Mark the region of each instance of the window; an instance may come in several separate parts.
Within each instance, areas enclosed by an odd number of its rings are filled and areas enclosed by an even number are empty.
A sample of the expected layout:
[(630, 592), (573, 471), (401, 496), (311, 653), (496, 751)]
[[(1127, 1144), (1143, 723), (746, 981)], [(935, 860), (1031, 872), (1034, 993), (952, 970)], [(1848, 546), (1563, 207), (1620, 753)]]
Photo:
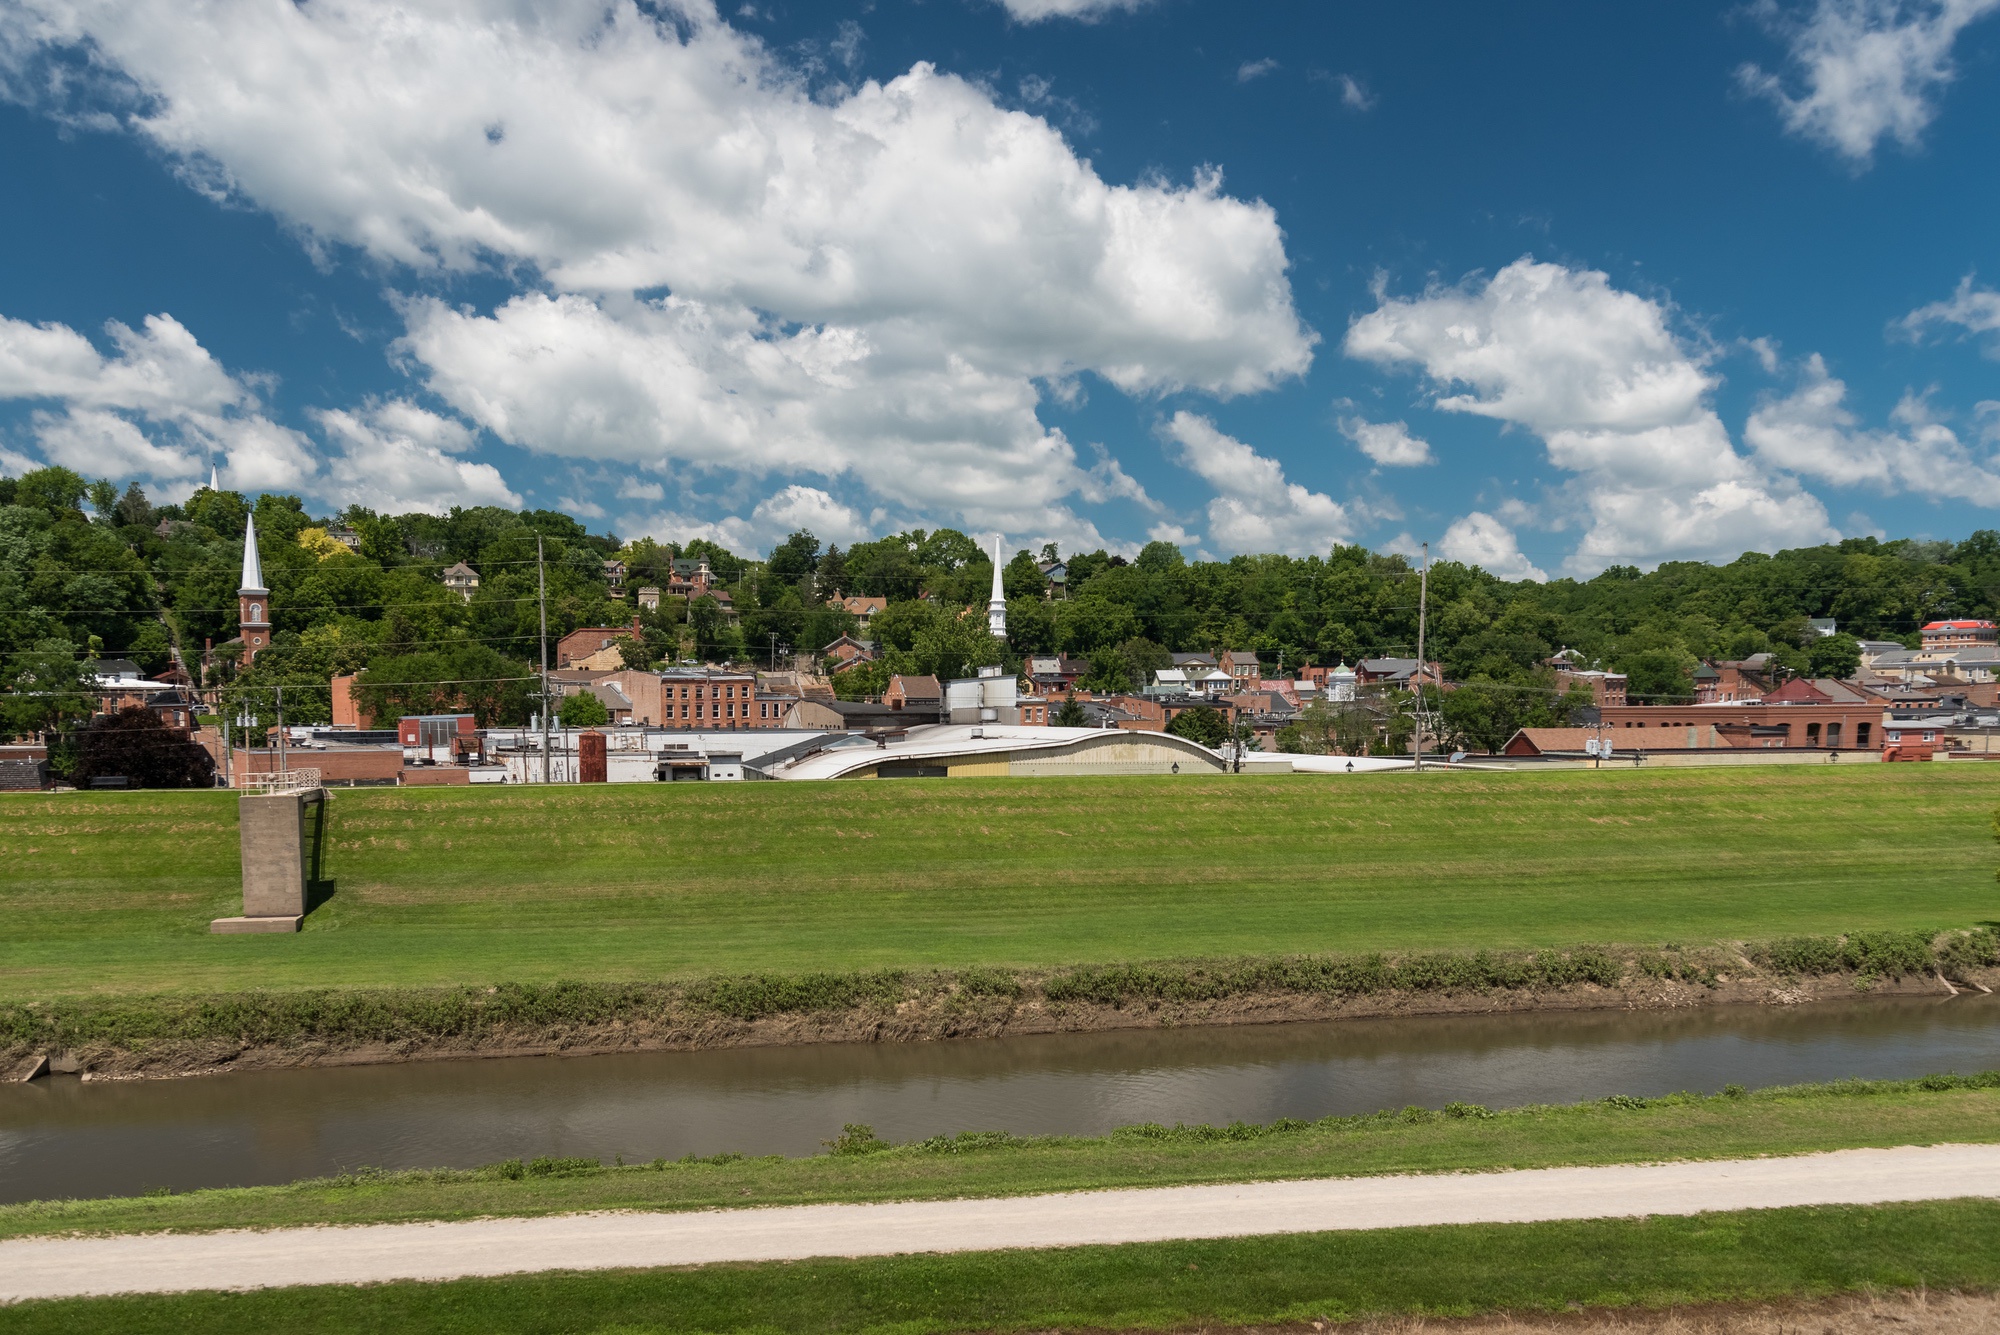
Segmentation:
[(1826, 745), (1831, 748), (1837, 748), (1841, 746), (1842, 724), (1836, 722), (1827, 724), (1825, 731)]
[(256, 622), (261, 620), (262, 612), (261, 605), (254, 602), (250, 604), (250, 621)]
[(1856, 725), (1856, 738), (1855, 743), (1857, 747), (1866, 748), (1869, 744), (1871, 725), (1865, 721)]
[(1805, 735), (1806, 745), (1815, 747), (1820, 744), (1821, 726), (1816, 722), (1811, 722), (1806, 725)]

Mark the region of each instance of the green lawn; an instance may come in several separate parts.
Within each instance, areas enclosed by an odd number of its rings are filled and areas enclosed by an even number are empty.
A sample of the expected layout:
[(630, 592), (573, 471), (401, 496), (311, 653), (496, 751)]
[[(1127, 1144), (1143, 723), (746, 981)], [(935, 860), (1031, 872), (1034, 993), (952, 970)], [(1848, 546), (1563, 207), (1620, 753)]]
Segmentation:
[(1419, 1110), (1264, 1127), (1130, 1128), (1099, 1138), (966, 1135), (863, 1153), (672, 1162), (626, 1167), (543, 1164), (556, 1172), (545, 1177), (511, 1165), (479, 1170), (368, 1174), (272, 1187), (213, 1189), (179, 1194), (0, 1206), (0, 1238), (67, 1233), (111, 1233), (537, 1215), (601, 1209), (674, 1210), (819, 1202), (962, 1198), (1118, 1187), (1795, 1154), (1842, 1148), (2000, 1141), (2000, 1077), (1991, 1073), (1962, 1080), (1851, 1082), (1727, 1095), (1611, 1100), (1462, 1116)]
[(209, 793), (22, 795), (0, 799), (0, 997), (329, 985), (368, 986), (668, 977), (729, 971), (1050, 964), (1196, 956), (1711, 940), (1882, 928), (1965, 926), (1999, 917), (1990, 818), (2000, 794), (2000, 767), (1947, 764), (1539, 774), (1461, 774), (1343, 779), (1215, 777), (340, 791), (333, 802), (326, 871), (338, 888), (297, 937), (209, 937), (207, 920), (239, 911), (234, 796)]
[(1136, 1245), (522, 1277), (30, 1303), (0, 1310), (0, 1330), (70, 1334), (425, 1331), (505, 1335), (568, 1332), (894, 1332), (899, 1335), (972, 1330), (1181, 1329), (1396, 1313), (1465, 1314), (1483, 1311), (1645, 1306), (1825, 1295), (1868, 1289), (1989, 1289), (2000, 1283), (2000, 1201), (1966, 1200), (1886, 1207), (1785, 1209), (1646, 1219), (1423, 1228)]

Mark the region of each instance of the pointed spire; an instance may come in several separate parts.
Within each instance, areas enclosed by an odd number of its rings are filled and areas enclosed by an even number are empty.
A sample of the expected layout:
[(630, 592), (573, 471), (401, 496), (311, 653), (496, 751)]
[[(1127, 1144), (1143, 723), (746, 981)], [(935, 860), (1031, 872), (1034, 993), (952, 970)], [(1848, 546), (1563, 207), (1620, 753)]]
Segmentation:
[(211, 478), (209, 484), (210, 491), (220, 492), (219, 479), (219, 475), (216, 467), (212, 462), (211, 469)]
[(264, 586), (254, 524), (254, 515), (246, 516), (246, 528), (240, 593), (264, 593), (269, 591)]
[(994, 541), (993, 560), (993, 581), (989, 607), (989, 629), (992, 634), (1005, 638), (1006, 633), (1006, 604), (1002, 579), (1001, 554), (1002, 537), (996, 534)]

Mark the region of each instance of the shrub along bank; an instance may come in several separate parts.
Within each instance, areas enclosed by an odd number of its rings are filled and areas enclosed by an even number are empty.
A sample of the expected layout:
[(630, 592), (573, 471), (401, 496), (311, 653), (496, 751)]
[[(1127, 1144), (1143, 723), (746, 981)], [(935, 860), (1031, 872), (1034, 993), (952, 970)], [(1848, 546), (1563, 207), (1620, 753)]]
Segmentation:
[(333, 1058), (386, 1060), (472, 1051), (688, 1047), (837, 1039), (892, 1040), (1373, 1013), (1673, 1004), (1766, 999), (1779, 987), (1787, 1000), (1900, 986), (1936, 990), (1946, 978), (1974, 988), (2000, 961), (2000, 933), (1985, 929), (1943, 932), (1859, 932), (1840, 937), (1799, 937), (1737, 947), (1581, 948), (1566, 951), (1385, 954), (1171, 962), (1040, 970), (883, 971), (713, 977), (686, 982), (505, 984), (484, 987), (247, 992), (205, 996), (87, 997), (0, 1005), (0, 1055), (15, 1063), (37, 1052), (73, 1052), (87, 1071), (169, 1074), (234, 1062), (277, 1064)]

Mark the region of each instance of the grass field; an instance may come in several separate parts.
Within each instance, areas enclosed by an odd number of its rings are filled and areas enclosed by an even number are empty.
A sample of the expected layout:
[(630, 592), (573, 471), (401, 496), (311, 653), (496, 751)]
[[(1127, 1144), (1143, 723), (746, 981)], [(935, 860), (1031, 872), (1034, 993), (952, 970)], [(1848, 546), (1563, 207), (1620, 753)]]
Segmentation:
[(0, 1330), (71, 1334), (164, 1332), (476, 1332), (481, 1335), (571, 1332), (894, 1332), (898, 1335), (974, 1330), (1198, 1329), (1394, 1313), (1465, 1314), (1484, 1311), (1646, 1306), (1836, 1294), (1864, 1289), (1990, 1289), (2000, 1284), (2000, 1201), (1965, 1200), (1869, 1208), (1813, 1208), (1566, 1223), (1440, 1227), (1119, 1246), (518, 1277), (496, 1279), (41, 1302), (0, 1309)]
[(2000, 1142), (2000, 1073), (1956, 1080), (1860, 1082), (1759, 1090), (1743, 1095), (1683, 1095), (1506, 1110), (1415, 1110), (1265, 1127), (1129, 1128), (1105, 1137), (1015, 1137), (973, 1134), (900, 1146), (787, 1159), (734, 1157), (619, 1167), (544, 1160), (534, 1172), (517, 1163), (476, 1170), (366, 1174), (273, 1187), (214, 1189), (179, 1194), (0, 1206), (0, 1238), (69, 1233), (98, 1234), (537, 1215), (601, 1209), (683, 1210), (827, 1202), (965, 1198), (1137, 1186), (1743, 1157), (1893, 1145)]
[(208, 920), (239, 911), (234, 796), (211, 793), (22, 795), (0, 798), (0, 997), (271, 988), (657, 978), (731, 971), (1019, 965), (1298, 952), (1678, 942), (1871, 929), (1967, 926), (2000, 917), (1990, 816), (2000, 797), (2000, 767), (1946, 765), (1384, 776), (1363, 781), (1232, 777), (340, 791), (333, 802), (325, 871), (338, 888), (297, 937), (209, 937)]

